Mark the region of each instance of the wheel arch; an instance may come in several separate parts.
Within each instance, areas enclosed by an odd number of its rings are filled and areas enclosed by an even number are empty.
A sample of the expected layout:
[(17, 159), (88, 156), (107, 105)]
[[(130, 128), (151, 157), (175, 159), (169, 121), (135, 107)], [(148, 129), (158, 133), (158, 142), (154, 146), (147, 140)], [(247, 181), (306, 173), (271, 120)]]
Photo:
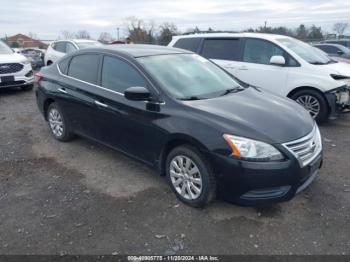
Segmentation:
[(55, 100), (51, 98), (47, 98), (44, 102), (43, 107), (43, 109), (45, 120), (47, 120), (47, 111), (50, 105), (51, 104), (55, 102)]
[(167, 141), (162, 148), (158, 158), (158, 162), (157, 167), (161, 176), (165, 176), (165, 169), (166, 159), (168, 155), (171, 151), (173, 149), (176, 147), (183, 145), (187, 145), (191, 146), (195, 148), (200, 152), (203, 153), (209, 150), (208, 149), (208, 148), (200, 142), (192, 137), (182, 134), (173, 134)]

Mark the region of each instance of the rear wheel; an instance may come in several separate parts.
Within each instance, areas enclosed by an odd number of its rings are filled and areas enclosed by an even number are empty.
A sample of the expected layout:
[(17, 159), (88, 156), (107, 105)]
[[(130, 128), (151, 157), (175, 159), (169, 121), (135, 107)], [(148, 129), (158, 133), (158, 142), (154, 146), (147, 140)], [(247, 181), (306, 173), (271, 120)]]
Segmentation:
[(58, 105), (57, 103), (51, 103), (47, 111), (47, 118), (52, 135), (58, 140), (61, 141), (68, 141), (72, 139), (73, 138), (73, 134), (69, 131), (69, 127), (67, 126), (67, 122), (64, 116), (62, 111)]
[(190, 146), (180, 146), (173, 149), (169, 154), (166, 161), (166, 172), (168, 181), (172, 189), (178, 198), (183, 202), (194, 207), (202, 207), (208, 204), (215, 198), (216, 188), (216, 182), (215, 177), (211, 169), (210, 165), (198, 150)]
[(306, 89), (297, 92), (291, 96), (291, 98), (304, 107), (310, 114), (318, 123), (321, 123), (327, 120), (329, 114), (328, 105), (328, 104), (326, 100), (322, 94), (317, 91), (308, 89)]

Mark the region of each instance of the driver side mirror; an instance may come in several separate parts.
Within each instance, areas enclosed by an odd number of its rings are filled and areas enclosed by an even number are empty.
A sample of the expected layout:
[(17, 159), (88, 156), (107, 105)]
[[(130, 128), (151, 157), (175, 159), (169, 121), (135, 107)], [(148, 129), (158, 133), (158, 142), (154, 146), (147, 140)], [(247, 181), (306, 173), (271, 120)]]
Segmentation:
[(270, 64), (272, 65), (283, 66), (286, 64), (285, 58), (282, 56), (272, 56), (270, 60)]
[(132, 101), (147, 101), (151, 100), (151, 94), (147, 88), (143, 87), (135, 86), (137, 87), (130, 87), (125, 90), (124, 93), (125, 98)]
[(345, 53), (343, 51), (339, 50), (337, 52), (338, 55), (343, 55)]

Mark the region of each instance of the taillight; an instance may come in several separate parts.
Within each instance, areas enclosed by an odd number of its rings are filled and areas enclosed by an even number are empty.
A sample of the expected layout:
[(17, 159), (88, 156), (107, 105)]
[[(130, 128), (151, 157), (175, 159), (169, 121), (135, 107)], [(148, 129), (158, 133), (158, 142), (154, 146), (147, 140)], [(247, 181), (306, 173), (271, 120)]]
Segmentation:
[(35, 76), (34, 82), (38, 83), (43, 77), (43, 76), (40, 72), (36, 72), (38, 73), (35, 73), (34, 77)]

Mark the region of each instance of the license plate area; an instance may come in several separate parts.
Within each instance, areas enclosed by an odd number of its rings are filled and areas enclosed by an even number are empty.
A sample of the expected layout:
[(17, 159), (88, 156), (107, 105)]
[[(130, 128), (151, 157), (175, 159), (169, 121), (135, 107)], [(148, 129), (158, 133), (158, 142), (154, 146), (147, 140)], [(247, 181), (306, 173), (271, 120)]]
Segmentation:
[(7, 83), (14, 82), (15, 81), (14, 76), (2, 76), (4, 77), (0, 77), (1, 83)]

